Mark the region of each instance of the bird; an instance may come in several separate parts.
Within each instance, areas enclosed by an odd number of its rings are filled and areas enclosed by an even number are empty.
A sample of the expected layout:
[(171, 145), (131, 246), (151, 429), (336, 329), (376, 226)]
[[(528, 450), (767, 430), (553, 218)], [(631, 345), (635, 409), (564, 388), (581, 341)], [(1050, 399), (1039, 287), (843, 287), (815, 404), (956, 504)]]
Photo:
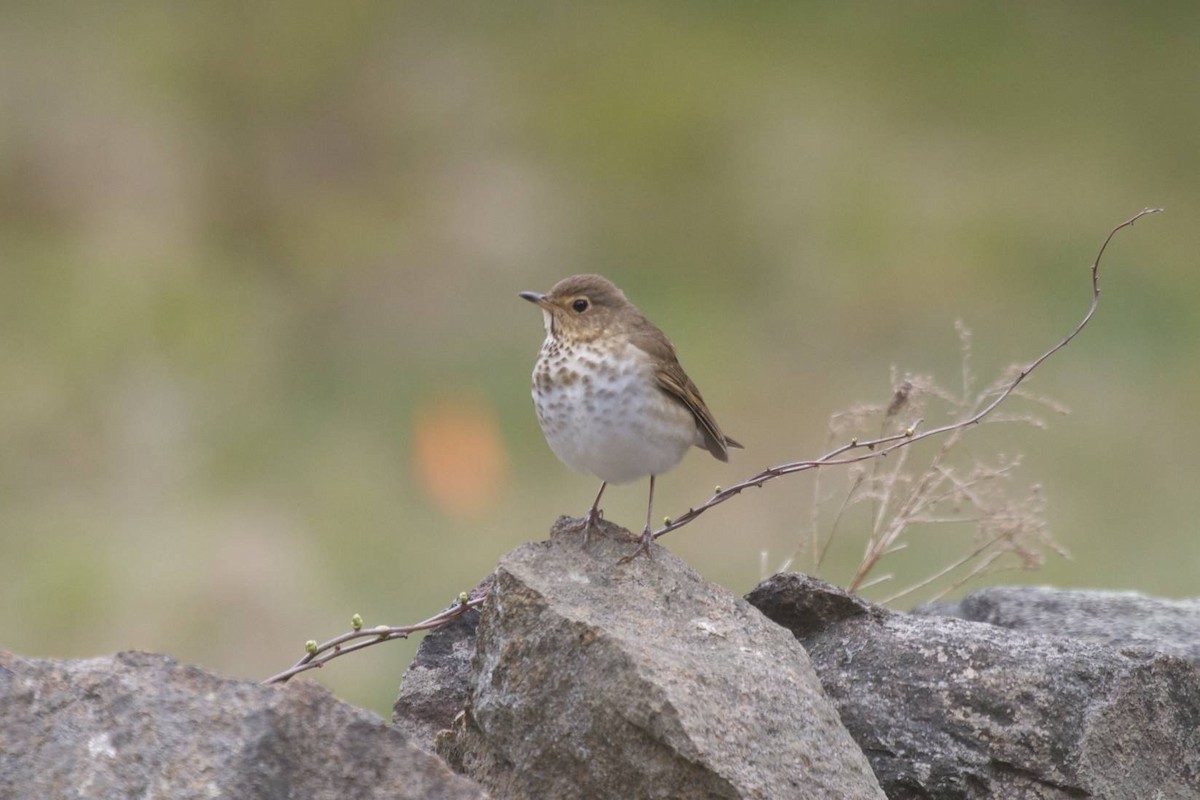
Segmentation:
[(676, 466), (692, 446), (703, 448), (719, 461), (728, 462), (730, 448), (743, 448), (740, 443), (724, 434), (696, 386), (680, 364), (673, 344), (610, 280), (598, 274), (581, 274), (562, 279), (546, 293), (520, 292), (519, 296), (542, 309), (545, 334), (532, 374), (532, 396), (539, 425), (551, 450), (569, 468), (601, 478), (601, 485), (583, 523), (583, 546), (603, 515), (599, 504), (607, 486), (650, 477), (646, 522), (636, 550), (621, 561), (626, 562), (643, 553), (651, 558), (651, 523), (655, 478)]

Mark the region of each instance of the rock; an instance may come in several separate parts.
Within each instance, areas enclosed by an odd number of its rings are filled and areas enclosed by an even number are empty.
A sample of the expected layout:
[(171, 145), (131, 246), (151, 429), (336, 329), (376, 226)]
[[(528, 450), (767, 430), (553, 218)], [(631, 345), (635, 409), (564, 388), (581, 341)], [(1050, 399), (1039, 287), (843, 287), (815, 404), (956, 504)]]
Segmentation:
[(434, 742), (437, 734), (450, 728), (454, 719), (463, 709), (467, 701), (471, 663), (475, 650), (475, 635), (480, 615), (479, 609), (472, 609), (448, 624), (426, 634), (414, 658), (405, 673), (393, 709), (392, 721), (394, 726), (408, 735), (411, 742), (430, 753), (434, 752)]
[(828, 584), (800, 575), (778, 575), (759, 585), (747, 598), (769, 617), (796, 630), (842, 719), (869, 759), (889, 798), (1161, 798), (1200, 798), (1200, 669), (1185, 660), (1162, 654), (1109, 648), (1067, 638), (1021, 632), (957, 619), (900, 614), (863, 602)]
[(0, 797), (177, 800), (222, 797), (249, 800), (364, 798), (484, 798), (488, 795), (468, 780), (454, 774), (438, 759), (415, 748), (373, 714), (338, 701), (321, 687), (302, 680), (278, 688), (217, 676), (195, 667), (183, 666), (164, 656), (133, 652), (81, 661), (36, 660), (0, 653)]
[(992, 587), (972, 593), (957, 604), (932, 604), (916, 608), (913, 613), (924, 615), (951, 616), (1017, 630), (1063, 636), (1118, 648), (1138, 648), (1176, 655), (1200, 666), (1200, 599), (1170, 600), (1148, 597), (1139, 593), (1086, 590), (1062, 590), (1045, 587)]
[(557, 522), (550, 541), (522, 546), (501, 559), (480, 623), (467, 710), (438, 742), (438, 753), (502, 798), (882, 798), (864, 756), (842, 726), (795, 638), (731, 593), (704, 580), (682, 562), (656, 545), (652, 561), (643, 557), (623, 566), (616, 562), (632, 548), (621, 529), (605, 522), (585, 552), (569, 518)]

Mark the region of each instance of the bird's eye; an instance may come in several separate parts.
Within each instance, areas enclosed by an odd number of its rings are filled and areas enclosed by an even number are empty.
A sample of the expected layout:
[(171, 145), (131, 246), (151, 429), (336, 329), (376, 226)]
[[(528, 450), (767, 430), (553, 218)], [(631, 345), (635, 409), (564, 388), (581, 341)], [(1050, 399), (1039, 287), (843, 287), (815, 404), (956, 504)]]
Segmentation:
[(574, 301), (572, 305), (573, 310), (577, 313), (582, 313), (587, 310), (589, 304), (587, 298), (579, 298)]

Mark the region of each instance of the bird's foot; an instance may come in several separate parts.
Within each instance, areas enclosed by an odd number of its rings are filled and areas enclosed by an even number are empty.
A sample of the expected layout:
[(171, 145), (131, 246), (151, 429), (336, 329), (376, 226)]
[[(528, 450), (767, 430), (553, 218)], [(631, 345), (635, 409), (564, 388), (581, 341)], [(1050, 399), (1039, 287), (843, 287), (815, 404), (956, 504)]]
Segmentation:
[(582, 547), (586, 550), (590, 541), (591, 532), (594, 530), (599, 531), (599, 523), (603, 518), (603, 510), (593, 507), (582, 521), (582, 528), (583, 538)]
[(632, 562), (640, 555), (645, 554), (646, 558), (652, 561), (653, 557), (651, 549), (653, 542), (653, 536), (649, 527), (646, 527), (638, 541), (638, 545), (632, 553), (619, 560), (618, 564), (626, 564)]

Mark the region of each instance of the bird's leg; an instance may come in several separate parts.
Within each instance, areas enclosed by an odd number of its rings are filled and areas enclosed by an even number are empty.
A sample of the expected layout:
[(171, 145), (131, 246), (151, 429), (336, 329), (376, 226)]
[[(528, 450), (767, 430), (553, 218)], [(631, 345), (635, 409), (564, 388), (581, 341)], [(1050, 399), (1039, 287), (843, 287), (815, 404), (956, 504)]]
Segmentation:
[(633, 560), (639, 555), (644, 553), (647, 558), (653, 559), (650, 547), (653, 542), (653, 538), (651, 530), (651, 521), (655, 476), (651, 474), (647, 512), (646, 523), (637, 547), (631, 554), (621, 559), (618, 563), (622, 564), (627, 563)]
[(585, 519), (583, 529), (583, 547), (586, 548), (589, 542), (591, 529), (598, 528), (598, 524), (602, 517), (603, 512), (599, 507), (600, 501), (608, 482), (604, 481), (601, 486), (589, 511)]

